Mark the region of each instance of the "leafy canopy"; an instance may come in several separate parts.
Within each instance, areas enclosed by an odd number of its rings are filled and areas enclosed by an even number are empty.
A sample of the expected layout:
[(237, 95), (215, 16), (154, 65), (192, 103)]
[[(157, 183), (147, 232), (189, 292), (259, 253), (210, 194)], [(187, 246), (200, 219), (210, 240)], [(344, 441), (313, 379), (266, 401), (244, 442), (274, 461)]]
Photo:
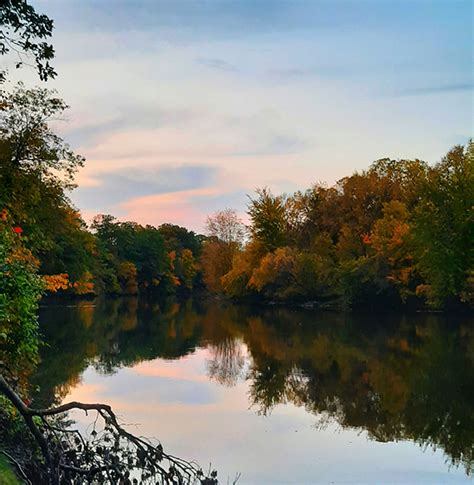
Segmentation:
[(29, 5), (27, 1), (23, 0), (2, 0), (0, 3), (0, 55), (5, 55), (11, 52), (15, 53), (17, 57), (16, 67), (18, 68), (28, 63), (23, 58), (32, 58), (39, 76), (41, 80), (45, 81), (56, 76), (56, 73), (50, 62), (54, 57), (54, 47), (45, 40), (51, 37), (53, 29), (53, 20), (46, 15), (37, 13), (33, 6)]

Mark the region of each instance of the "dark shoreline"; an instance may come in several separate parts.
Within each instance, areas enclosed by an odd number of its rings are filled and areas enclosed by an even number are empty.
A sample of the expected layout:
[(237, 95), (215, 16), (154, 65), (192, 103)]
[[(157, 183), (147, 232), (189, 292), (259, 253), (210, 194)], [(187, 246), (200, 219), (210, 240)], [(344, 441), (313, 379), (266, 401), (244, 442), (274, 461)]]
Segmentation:
[(420, 304), (388, 304), (382, 301), (365, 306), (350, 307), (344, 304), (340, 298), (326, 301), (310, 300), (290, 300), (284, 301), (265, 299), (261, 297), (228, 297), (203, 290), (186, 294), (176, 295), (143, 294), (131, 295), (78, 295), (66, 294), (47, 295), (42, 298), (39, 305), (41, 307), (52, 305), (85, 301), (96, 302), (102, 300), (136, 299), (147, 302), (162, 302), (171, 301), (182, 302), (197, 299), (207, 301), (213, 301), (238, 305), (247, 305), (253, 307), (274, 307), (315, 311), (324, 311), (358, 315), (371, 314), (440, 314), (444, 315), (451, 314), (467, 315), (472, 314), (474, 317), (474, 310), (469, 305), (457, 304), (448, 306), (442, 309), (431, 308)]

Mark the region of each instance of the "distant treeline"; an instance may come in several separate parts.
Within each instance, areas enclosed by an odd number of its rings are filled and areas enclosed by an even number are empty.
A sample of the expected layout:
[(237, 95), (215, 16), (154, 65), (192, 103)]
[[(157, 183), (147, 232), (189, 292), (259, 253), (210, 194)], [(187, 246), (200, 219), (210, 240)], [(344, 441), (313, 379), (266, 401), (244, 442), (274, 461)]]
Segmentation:
[(0, 207), (2, 222), (17, 234), (15, 245), (24, 245), (36, 259), (48, 292), (71, 295), (95, 295), (100, 294), (131, 295), (147, 292), (173, 293), (177, 291), (188, 292), (200, 284), (198, 265), (203, 238), (182, 227), (166, 224), (156, 228), (149, 226), (144, 227), (132, 222), (119, 222), (109, 215), (97, 216), (89, 229), (67, 196), (74, 187), (74, 176), (84, 162), (49, 126), (50, 121), (59, 118), (67, 107), (55, 92), (43, 89), (26, 89), (21, 83), (11, 92), (1, 91), (0, 109)]
[(207, 218), (206, 237), (172, 224), (163, 224), (158, 228), (120, 221), (109, 215), (98, 215), (89, 228), (66, 196), (74, 186), (74, 175), (84, 162), (48, 125), (68, 107), (53, 92), (42, 89), (27, 89), (19, 85), (11, 92), (2, 92), (0, 119), (0, 197), (1, 223), (10, 227), (36, 260), (49, 292), (74, 295), (114, 294), (119, 295), (188, 293), (201, 287), (231, 297), (287, 302), (314, 302), (318, 304), (365, 308), (372, 307), (429, 306), (433, 307), (474, 306), (474, 143), (454, 147), (438, 164), (431, 166), (419, 160), (378, 160), (367, 170), (342, 179), (333, 188), (318, 184), (304, 192), (275, 196), (266, 188), (258, 190), (247, 206), (251, 224), (246, 228), (232, 209), (221, 211)]

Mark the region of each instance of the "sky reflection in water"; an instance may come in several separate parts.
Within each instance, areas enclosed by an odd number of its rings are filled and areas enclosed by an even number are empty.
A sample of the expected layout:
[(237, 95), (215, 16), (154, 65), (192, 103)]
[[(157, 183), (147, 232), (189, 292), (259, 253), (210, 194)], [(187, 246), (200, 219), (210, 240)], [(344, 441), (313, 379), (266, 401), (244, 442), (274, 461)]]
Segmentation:
[[(241, 471), (241, 483), (469, 483), (464, 466), (449, 467), (450, 456), (460, 457), (468, 467), (472, 456), (473, 416), (472, 405), (473, 335), (466, 335), (462, 320), (448, 331), (442, 318), (433, 316), (386, 319), (385, 326), (347, 316), (280, 309), (258, 309), (211, 304), (184, 304), (140, 305), (134, 300), (43, 309), (41, 318), (51, 347), (46, 350), (36, 380), (43, 388), (39, 400), (67, 399), (110, 403), (125, 423), (132, 423), (138, 434), (160, 438), (166, 449), (180, 456), (196, 460), (205, 467), (211, 460), (223, 482)], [(438, 451), (415, 444), (413, 439), (425, 444), (438, 440)], [(62, 338), (61, 329), (67, 328), (74, 337)], [(453, 398), (441, 399), (445, 392)]]

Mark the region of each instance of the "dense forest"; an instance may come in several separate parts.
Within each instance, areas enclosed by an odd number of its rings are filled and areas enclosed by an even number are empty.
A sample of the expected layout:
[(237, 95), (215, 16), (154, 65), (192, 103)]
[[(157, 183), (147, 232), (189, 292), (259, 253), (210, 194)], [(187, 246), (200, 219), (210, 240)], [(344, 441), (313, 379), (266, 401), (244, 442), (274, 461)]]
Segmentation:
[[(472, 141), (465, 147), (455, 146), (434, 166), (419, 160), (400, 160), (382, 159), (375, 162), (365, 171), (343, 178), (333, 187), (316, 184), (305, 192), (275, 196), (266, 188), (259, 190), (254, 198), (250, 198), (248, 212), (250, 217), (249, 238), (244, 246), (239, 240), (226, 244), (221, 238), (205, 242), (202, 260), (205, 280), (210, 288), (234, 297), (257, 296), (272, 300), (288, 301), (297, 300), (336, 301), (353, 308), (416, 306), (424, 305), (437, 308), (459, 305), (472, 306), (474, 294), (474, 146)], [(218, 275), (209, 270), (218, 253), (222, 270)], [(224, 245), (232, 258), (223, 250)]]
[(54, 92), (39, 88), (27, 89), (20, 83), (11, 91), (1, 92), (0, 191), (2, 250), (7, 251), (7, 241), (13, 248), (30, 252), (29, 265), (37, 266), (47, 292), (75, 296), (155, 294), (159, 295), (186, 294), (205, 287), (212, 292), (231, 297), (284, 302), (311, 302), (318, 305), (369, 309), (375, 307), (424, 307), (439, 308), (472, 306), (474, 297), (474, 143), (453, 147), (437, 164), (431, 165), (419, 160), (379, 159), (366, 170), (341, 179), (332, 187), (316, 184), (306, 191), (287, 195), (273, 195), (268, 188), (259, 189), (249, 198), (248, 213), (250, 223), (247, 228), (233, 210), (226, 209), (208, 217), (205, 236), (169, 223), (156, 227), (120, 221), (109, 215), (97, 215), (88, 227), (68, 197), (74, 186), (74, 176), (85, 162), (51, 129), (50, 122), (60, 117), (68, 107)]

